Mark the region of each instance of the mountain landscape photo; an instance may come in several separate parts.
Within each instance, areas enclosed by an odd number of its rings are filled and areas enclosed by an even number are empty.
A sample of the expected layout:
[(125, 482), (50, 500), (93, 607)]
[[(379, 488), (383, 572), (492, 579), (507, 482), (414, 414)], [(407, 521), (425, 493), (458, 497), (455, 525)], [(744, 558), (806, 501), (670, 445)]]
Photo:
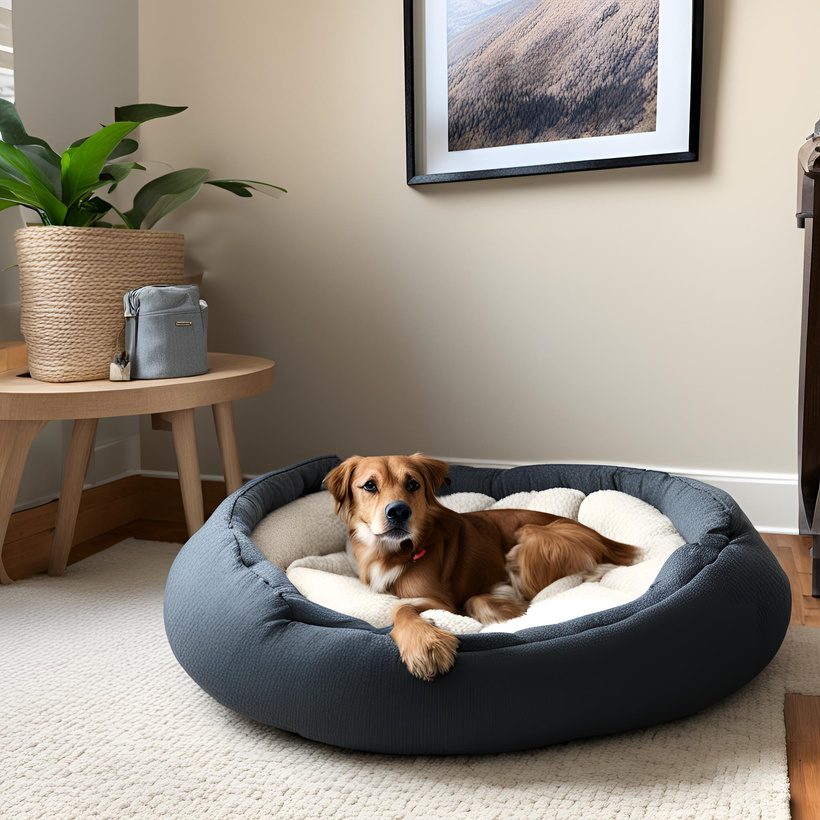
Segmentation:
[(659, 0), (447, 0), (449, 151), (654, 131), (656, 127)]

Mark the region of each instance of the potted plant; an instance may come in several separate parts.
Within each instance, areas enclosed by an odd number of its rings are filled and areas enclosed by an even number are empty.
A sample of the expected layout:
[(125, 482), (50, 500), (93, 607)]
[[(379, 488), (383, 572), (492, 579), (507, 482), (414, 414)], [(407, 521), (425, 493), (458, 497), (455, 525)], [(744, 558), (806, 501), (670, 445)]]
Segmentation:
[(106, 378), (122, 329), (122, 296), (129, 290), (147, 284), (177, 284), (182, 281), (184, 242), (182, 234), (151, 230), (160, 219), (195, 196), (205, 184), (217, 187), (246, 198), (254, 191), (274, 193), (285, 189), (255, 180), (209, 179), (210, 171), (199, 167), (175, 170), (153, 179), (136, 192), (131, 209), (121, 210), (101, 195), (111, 193), (132, 172), (146, 169), (132, 158), (139, 144), (129, 135), (143, 122), (184, 112), (185, 108), (143, 103), (115, 109), (113, 123), (76, 142), (59, 155), (44, 140), (28, 135), (12, 102), (0, 101), (0, 210), (21, 205), (36, 212), (43, 224), (16, 230), (15, 239), (21, 284), (21, 328), (26, 341), (31, 375), (40, 380), (56, 382)]

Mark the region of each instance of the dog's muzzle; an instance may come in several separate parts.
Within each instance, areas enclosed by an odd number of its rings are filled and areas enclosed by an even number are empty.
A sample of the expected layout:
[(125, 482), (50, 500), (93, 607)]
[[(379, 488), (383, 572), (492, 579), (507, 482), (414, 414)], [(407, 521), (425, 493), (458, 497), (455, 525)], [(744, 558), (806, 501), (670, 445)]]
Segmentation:
[(407, 523), (411, 517), (412, 511), (409, 505), (402, 501), (394, 501), (387, 505), (384, 512), (386, 519), (392, 527), (401, 527)]

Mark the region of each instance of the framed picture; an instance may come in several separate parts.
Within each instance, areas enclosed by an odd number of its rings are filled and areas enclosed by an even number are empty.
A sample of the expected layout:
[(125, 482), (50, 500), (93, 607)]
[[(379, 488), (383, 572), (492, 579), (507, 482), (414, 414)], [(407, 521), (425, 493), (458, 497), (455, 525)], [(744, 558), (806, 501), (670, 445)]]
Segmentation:
[(702, 48), (703, 0), (404, 0), (408, 185), (694, 161), (698, 160)]

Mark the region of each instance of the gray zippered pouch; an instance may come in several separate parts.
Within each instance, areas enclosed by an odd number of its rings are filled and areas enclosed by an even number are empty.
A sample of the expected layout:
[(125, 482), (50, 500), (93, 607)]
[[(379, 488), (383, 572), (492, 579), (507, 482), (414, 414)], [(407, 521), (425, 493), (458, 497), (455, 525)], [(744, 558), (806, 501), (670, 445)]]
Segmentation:
[(160, 379), (199, 375), (208, 372), (207, 338), (208, 304), (200, 299), (198, 287), (194, 285), (171, 285), (167, 286), (146, 286), (130, 291), (123, 297), (125, 320), (125, 352), (130, 363), (130, 379)]

